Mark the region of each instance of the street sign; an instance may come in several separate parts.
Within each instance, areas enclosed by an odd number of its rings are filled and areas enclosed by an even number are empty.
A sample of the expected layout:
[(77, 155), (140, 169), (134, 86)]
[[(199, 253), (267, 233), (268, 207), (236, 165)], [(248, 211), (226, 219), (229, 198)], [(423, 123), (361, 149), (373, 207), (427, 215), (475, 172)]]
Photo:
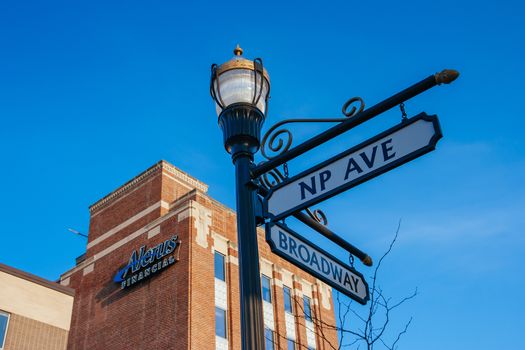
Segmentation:
[(430, 116), (423, 112), (340, 154), (297, 175), (286, 180), (270, 189), (263, 203), (265, 216), (274, 222), (329, 198), (393, 169), (435, 149), (436, 144), (442, 136), (437, 115)]
[(268, 223), (266, 226), (266, 240), (270, 247), (272, 252), (322, 281), (358, 302), (364, 305), (369, 299), (368, 286), (363, 276), (353, 268), (337, 259), (327, 252), (301, 237), (301, 236), (284, 225), (276, 223)]

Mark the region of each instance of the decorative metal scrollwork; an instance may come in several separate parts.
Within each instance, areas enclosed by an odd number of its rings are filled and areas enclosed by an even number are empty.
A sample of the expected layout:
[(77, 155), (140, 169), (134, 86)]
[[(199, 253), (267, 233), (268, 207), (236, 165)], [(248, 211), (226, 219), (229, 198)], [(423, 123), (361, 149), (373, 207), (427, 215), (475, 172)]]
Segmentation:
[[(293, 139), (293, 135), (289, 129), (279, 129), (282, 125), (293, 123), (330, 122), (341, 122), (350, 118), (363, 111), (365, 104), (361, 97), (353, 97), (344, 104), (342, 108), (342, 113), (346, 116), (342, 118), (307, 118), (287, 119), (274, 124), (264, 135), (261, 142), (261, 153), (265, 158), (269, 160), (289, 150), (292, 145)], [(275, 153), (272, 155), (268, 154), (268, 150)]]
[[(287, 171), (287, 167), (284, 168), (284, 175), (279, 168), (275, 168), (264, 174), (259, 177), (260, 184), (268, 190), (273, 187), (282, 182), (288, 177)], [(306, 212), (312, 219), (321, 224), (325, 226), (329, 224), (325, 213), (319, 209), (311, 210), (310, 208), (306, 208)]]
[[(359, 113), (363, 111), (365, 105), (363, 99), (360, 97), (353, 97), (347, 101), (343, 106), (342, 109), (342, 113), (348, 118), (352, 117)], [(353, 105), (355, 102), (359, 102), (359, 108), (354, 105)], [(350, 111), (347, 110), (350, 106), (352, 107)]]
[[(288, 176), (286, 176), (277, 168), (275, 168), (270, 171), (264, 174), (259, 177), (260, 183), (262, 186), (268, 190), (278, 184), (284, 181)], [(326, 215), (323, 211), (319, 209), (311, 210), (310, 208), (306, 208), (305, 210), (309, 217), (322, 225), (327, 226), (328, 222)]]
[(319, 210), (321, 209), (316, 209), (312, 211), (310, 208), (306, 208), (306, 212), (312, 219), (325, 226), (329, 225), (328, 224), (328, 221), (326, 216), (323, 211)]
[[(283, 129), (279, 130), (272, 135), (271, 134), (275, 129), (284, 124), (292, 121), (286, 120), (276, 124), (269, 129), (265, 134), (262, 139), (261, 148), (261, 153), (265, 158), (269, 160), (277, 155), (285, 152), (291, 147), (293, 139), (292, 133), (287, 129)], [(277, 154), (273, 156), (268, 155), (266, 151), (266, 145), (271, 151)], [(284, 140), (280, 135), (286, 134)], [(276, 146), (275, 144), (276, 138), (278, 142)], [(266, 143), (268, 140), (268, 144)]]
[(286, 179), (286, 178), (278, 168), (275, 168), (270, 171), (260, 176), (260, 181), (263, 186), (267, 189), (269, 189), (280, 183)]

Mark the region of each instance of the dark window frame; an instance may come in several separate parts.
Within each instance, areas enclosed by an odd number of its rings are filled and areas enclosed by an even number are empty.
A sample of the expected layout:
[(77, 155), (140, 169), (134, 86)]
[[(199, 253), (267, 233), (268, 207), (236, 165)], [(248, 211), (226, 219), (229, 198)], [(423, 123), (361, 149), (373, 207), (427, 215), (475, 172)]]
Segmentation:
[(0, 350), (4, 349), (6, 337), (7, 337), (7, 332), (9, 327), (10, 317), (10, 313), (0, 310), (0, 317), (5, 317), (5, 327), (3, 331), (3, 334), (0, 334)]
[[(292, 290), (290, 287), (284, 286), (283, 287), (284, 306), (285, 312), (289, 313), (293, 315), (293, 309), (294, 311), (293, 303), (293, 299)], [(289, 304), (289, 309), (287, 308), (287, 304)]]
[[(272, 302), (272, 295), (271, 278), (265, 275), (262, 275), (261, 280), (262, 296), (263, 300), (271, 304)], [(266, 299), (265, 294), (265, 282), (266, 280), (268, 284), (267, 293), (269, 300)]]
[[(222, 281), (226, 282), (226, 256), (223, 254), (215, 250), (214, 255), (214, 277)], [(217, 259), (219, 256), (222, 260), (222, 270), (218, 271), (217, 267), (218, 263)], [(219, 273), (219, 277), (218, 274), (218, 272)]]
[[(217, 306), (215, 308), (215, 332), (216, 336), (218, 336), (224, 339), (228, 339), (228, 328), (227, 315), (227, 311)], [(220, 334), (218, 334), (218, 330), (220, 329), (218, 326), (218, 319), (217, 315), (218, 315), (217, 311), (221, 311), (223, 315), (223, 321), (224, 335)]]
[(307, 296), (304, 296), (303, 299), (303, 304), (304, 314), (305, 320), (312, 322), (313, 321), (312, 317), (311, 298)]
[[(265, 350), (274, 350), (275, 348), (274, 331), (273, 331), (269, 328), (265, 327), (264, 329), (265, 345)], [(270, 336), (269, 338), (267, 333), (269, 333), (271, 337)]]

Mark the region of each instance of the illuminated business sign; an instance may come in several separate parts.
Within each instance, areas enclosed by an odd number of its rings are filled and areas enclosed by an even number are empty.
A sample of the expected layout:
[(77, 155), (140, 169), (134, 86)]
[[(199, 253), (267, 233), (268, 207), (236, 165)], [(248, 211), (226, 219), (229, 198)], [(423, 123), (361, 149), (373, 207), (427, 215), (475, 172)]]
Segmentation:
[(121, 285), (121, 290), (141, 282), (178, 261), (178, 257), (175, 256), (175, 252), (181, 243), (177, 234), (169, 239), (149, 249), (144, 245), (137, 251), (133, 251), (127, 265), (118, 271), (113, 280)]

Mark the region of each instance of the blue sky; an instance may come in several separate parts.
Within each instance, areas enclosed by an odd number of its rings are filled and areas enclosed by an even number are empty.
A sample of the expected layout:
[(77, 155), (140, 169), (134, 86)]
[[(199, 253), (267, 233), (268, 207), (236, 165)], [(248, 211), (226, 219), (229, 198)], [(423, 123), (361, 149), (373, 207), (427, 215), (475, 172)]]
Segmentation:
[[(236, 43), (240, 43), (248, 58), (262, 57), (272, 79), (272, 94), (266, 128), (281, 119), (299, 117), (339, 117), (342, 104), (352, 96), (362, 96), (368, 107), (443, 68), (456, 68), (462, 75), (453, 85), (437, 87), (405, 103), (409, 116), (423, 111), (439, 116), (444, 135), (436, 151), (318, 205), (327, 213), (332, 230), (377, 258), (385, 249), (401, 218), (400, 238), (383, 271), (382, 286), (393, 297), (405, 296), (418, 286), (419, 296), (396, 313), (397, 326), (413, 315), (412, 326), (400, 345), (406, 349), (523, 349), (522, 326), (524, 277), (521, 264), (525, 251), (525, 190), (523, 184), (525, 169), (523, 105), (524, 5), (519, 1), (361, 2), (270, 2), (258, 3), (180, 2), (0, 2), (0, 146), (2, 197), (0, 208), (0, 262), (52, 279), (73, 266), (75, 257), (83, 253), (86, 241), (66, 231), (70, 227), (87, 233), (89, 205), (162, 158), (209, 184), (211, 196), (234, 208), (233, 166), (222, 146), (222, 137), (208, 90), (210, 65), (228, 60)], [(379, 116), (289, 164), (292, 175), (399, 122), (401, 113), (396, 109)], [(328, 125), (298, 125), (293, 131), (299, 142), (325, 129)], [(357, 268), (366, 275), (371, 271), (358, 263)], [(314, 241), (314, 234), (302, 229)]]

